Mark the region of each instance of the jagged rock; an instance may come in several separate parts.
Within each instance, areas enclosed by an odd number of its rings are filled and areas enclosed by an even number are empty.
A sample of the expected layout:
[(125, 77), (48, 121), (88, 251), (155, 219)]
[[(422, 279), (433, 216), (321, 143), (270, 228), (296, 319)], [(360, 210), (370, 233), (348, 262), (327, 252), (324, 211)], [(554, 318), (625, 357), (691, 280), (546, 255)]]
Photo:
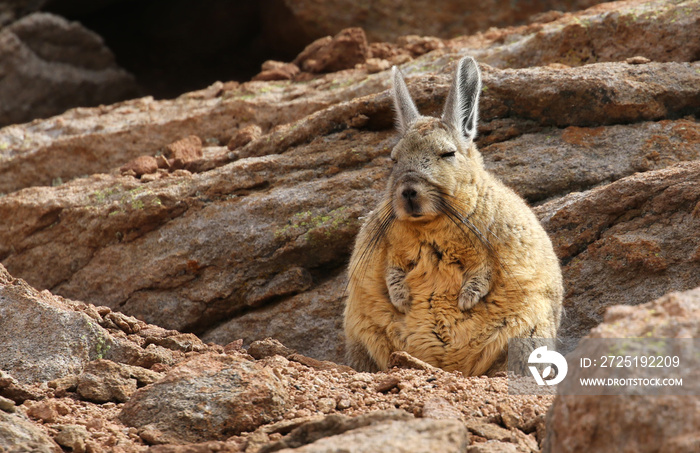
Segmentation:
[(0, 352), (0, 368), (7, 371), (20, 382), (30, 383), (46, 381), (70, 374), (78, 374), (89, 361), (104, 356), (114, 345), (114, 341), (109, 334), (87, 315), (66, 310), (49, 292), (38, 292), (19, 279), (13, 279), (0, 265), (0, 341), (4, 346)]
[(557, 254), (564, 261), (563, 273), (566, 291), (561, 336), (580, 338), (600, 322), (607, 306), (620, 304), (634, 305), (648, 297), (659, 297), (670, 291), (700, 286), (700, 275), (697, 271), (700, 260), (700, 240), (696, 233), (700, 226), (700, 160), (650, 172), (640, 173), (583, 193), (574, 193), (536, 208), (536, 212), (552, 238)]
[(306, 0), (284, 0), (279, 2), (273, 2), (275, 13), (263, 16), (265, 34), (281, 49), (292, 49), (301, 47), (312, 40), (327, 35), (333, 35), (344, 28), (358, 26), (364, 27), (370, 41), (392, 41), (401, 36), (415, 33), (446, 38), (466, 34), (471, 34), (496, 26), (503, 27), (525, 22), (531, 15), (552, 9), (563, 10), (577, 10), (596, 4), (591, 0), (578, 0), (574, 2), (560, 2), (547, 0), (513, 4), (494, 0), (477, 4), (467, 4), (457, 1), (441, 2), (439, 9), (429, 0), (414, 0), (402, 2), (400, 7), (390, 2), (356, 2), (349, 0), (336, 0), (321, 2)]
[(239, 130), (231, 139), (227, 145), (227, 149), (234, 150), (247, 144), (254, 140), (258, 139), (262, 135), (262, 131), (260, 127), (256, 125), (249, 125)]
[(104, 403), (109, 401), (126, 402), (138, 388), (155, 382), (161, 377), (158, 373), (142, 368), (117, 363), (104, 359), (91, 362), (84, 367), (83, 372), (78, 378), (77, 393), (84, 399), (98, 403)]
[(105, 47), (100, 37), (76, 23), (48, 13), (34, 13), (0, 29), (0, 73), (4, 75), (0, 81), (0, 125), (22, 122), (41, 117), (46, 117), (63, 112), (69, 108), (80, 106), (90, 106), (122, 100), (137, 95), (136, 84), (132, 76), (116, 65), (111, 51)]
[(461, 420), (463, 416), (459, 410), (452, 404), (443, 398), (437, 397), (427, 400), (423, 407), (422, 415), (424, 418), (439, 419), (454, 419)]
[[(485, 62), (499, 66), (519, 67), (542, 66), (554, 63), (571, 66), (610, 61), (625, 61), (629, 58), (640, 57), (653, 61), (696, 61), (700, 52), (700, 42), (694, 38), (700, 31), (700, 25), (696, 19), (700, 11), (700, 6), (694, 1), (671, 2), (664, 0), (639, 0), (628, 2), (607, 2), (574, 14), (566, 14), (554, 21), (544, 24), (535, 24), (508, 31), (507, 36), (498, 38), (502, 44), (500, 48), (484, 58)], [(633, 64), (645, 61), (637, 59)]]
[(251, 79), (257, 81), (288, 80), (294, 79), (295, 76), (299, 74), (300, 70), (297, 64), (280, 62), (270, 60), (263, 63), (261, 72)]
[(170, 166), (174, 169), (188, 168), (190, 165), (203, 156), (201, 139), (195, 135), (191, 135), (166, 146), (165, 157), (169, 159)]
[[(69, 301), (45, 291), (39, 292), (20, 279), (13, 279), (0, 264), (0, 341), (5, 346), (0, 351), (0, 368), (10, 373), (12, 377), (0, 375), (0, 393), (19, 402), (28, 399), (35, 399), (31, 391), (23, 388), (21, 384), (46, 382), (82, 372), (93, 360), (106, 358), (127, 364), (119, 367), (129, 370), (130, 375), (141, 382), (150, 383), (149, 376), (157, 376), (153, 373), (126, 365), (151, 366), (155, 363), (173, 362), (172, 354), (163, 353), (164, 348), (154, 345), (144, 347), (123, 337), (123, 332), (109, 331), (100, 325), (102, 319), (95, 309), (80, 302)], [(73, 385), (67, 384), (64, 391)], [(116, 315), (111, 319), (122, 319)]]
[(25, 419), (17, 415), (6, 413), (0, 410), (0, 451), (11, 453), (31, 452), (42, 453), (60, 453), (62, 450), (45, 432)]
[(209, 440), (222, 440), (245, 431), (253, 431), (259, 426), (279, 419), (290, 399), (281, 380), (268, 369), (237, 356), (204, 354), (181, 363), (171, 370), (164, 378), (152, 385), (137, 391), (121, 411), (120, 418), (127, 425), (137, 427), (147, 433), (151, 442), (164, 443), (199, 442)]
[(424, 452), (445, 451), (464, 452), (468, 443), (468, 433), (462, 424), (454, 420), (437, 420), (415, 419), (405, 411), (380, 411), (354, 417), (331, 415), (319, 420), (311, 421), (295, 429), (281, 440), (261, 448), (258, 453), (287, 452), (322, 452), (335, 451), (341, 447), (343, 451), (356, 452), (374, 451), (379, 452)]
[(14, 401), (10, 399), (0, 396), (0, 410), (5, 412), (12, 413), (16, 411), (16, 406)]
[(155, 173), (159, 167), (158, 162), (154, 156), (140, 156), (130, 161), (120, 168), (120, 172), (123, 174), (131, 174), (140, 177), (145, 174)]
[[(557, 396), (547, 418), (547, 432), (543, 452), (617, 451), (624, 450), (643, 452), (672, 451), (682, 453), (696, 452), (700, 441), (697, 430), (700, 414), (697, 398), (682, 396), (613, 395), (609, 396)], [(603, 323), (591, 332), (590, 338), (633, 338), (648, 337), (647, 332), (654, 332), (654, 338), (697, 338), (700, 331), (700, 287), (689, 291), (668, 294), (652, 302), (634, 307), (616, 306), (608, 309)]]
[(31, 387), (24, 383), (21, 383), (4, 371), (0, 369), (0, 395), (12, 401), (17, 404), (21, 404), (26, 400), (35, 400), (39, 399), (43, 396), (43, 392)]
[(87, 429), (81, 425), (58, 425), (57, 428), (58, 432), (54, 438), (57, 443), (62, 446), (70, 449), (74, 453), (86, 453), (86, 439), (90, 436)]
[(67, 405), (59, 401), (49, 399), (37, 402), (30, 405), (27, 411), (27, 415), (32, 418), (40, 420), (45, 423), (55, 423), (59, 416), (68, 414), (70, 410)]
[[(37, 187), (0, 197), (0, 260), (13, 273), (39, 288), (108, 307), (165, 327), (191, 331), (223, 345), (242, 338), (245, 345), (270, 335), (303, 354), (317, 359), (343, 361), (341, 324), (345, 264), (361, 219), (380, 197), (389, 167), (388, 152), (396, 141), (387, 73), (368, 74), (364, 69), (350, 69), (298, 83), (280, 82), (219, 83), (171, 101), (140, 100), (96, 109), (83, 109), (27, 126), (11, 126), (0, 131), (0, 192), (82, 174), (112, 171), (111, 175), (94, 175), (54, 187)], [(482, 66), (484, 79), (479, 143), (488, 166), (532, 202), (540, 202), (621, 179), (638, 171), (657, 170), (679, 162), (698, 159), (700, 138), (695, 113), (700, 104), (698, 63), (681, 62), (634, 64), (619, 62), (564, 68), (560, 65), (512, 70)], [(423, 113), (433, 113), (443, 104), (454, 59), (473, 50), (492, 55), (512, 37), (538, 33), (532, 26), (443, 42), (422, 38), (403, 39), (401, 45), (434, 50), (403, 65), (411, 91)], [(138, 179), (116, 176), (113, 171), (137, 156), (155, 154), (167, 145), (188, 136), (200, 137), (203, 155), (192, 171), (159, 172)], [(636, 8), (660, 13), (654, 39), (671, 49), (673, 20), (667, 11), (696, 11), (672, 2), (623, 2), (556, 19), (569, 22), (585, 16), (614, 25)], [(579, 262), (563, 249), (571, 306), (598, 293), (577, 280)], [(692, 274), (681, 273), (662, 284), (659, 267), (655, 294), (696, 285)], [(585, 319), (564, 321), (569, 333), (585, 332), (600, 314), (586, 313)], [(564, 225), (546, 220), (556, 243), (571, 234)], [(241, 131), (242, 139), (231, 151), (215, 144), (228, 142)], [(554, 33), (564, 22), (540, 24), (539, 32)], [(577, 209), (590, 209), (583, 200), (596, 194), (575, 195)], [(88, 149), (94, 158), (75, 157), (77, 149)], [(371, 51), (382, 49), (391, 59), (392, 46), (372, 46)], [(594, 253), (600, 241), (590, 251), (592, 267), (600, 265)], [(150, 364), (169, 360), (154, 353), (155, 342)], [(566, 206), (549, 205), (544, 211), (570, 209)], [(677, 258), (668, 258), (670, 275)], [(692, 188), (683, 188), (686, 197), (692, 198)], [(159, 354), (174, 352), (160, 347)]]
[(352, 69), (358, 64), (363, 64), (368, 57), (368, 45), (364, 30), (360, 28), (346, 28), (332, 38), (326, 37), (315, 41), (306, 47), (293, 62), (298, 67), (305, 71), (313, 73), (334, 72), (346, 69)]

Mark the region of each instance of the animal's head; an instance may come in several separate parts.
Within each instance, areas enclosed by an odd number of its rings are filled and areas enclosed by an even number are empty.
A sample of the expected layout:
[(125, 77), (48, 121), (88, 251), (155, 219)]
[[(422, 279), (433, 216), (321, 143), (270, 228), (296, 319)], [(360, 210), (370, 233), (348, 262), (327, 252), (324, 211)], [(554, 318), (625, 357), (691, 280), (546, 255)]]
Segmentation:
[(388, 190), (394, 215), (398, 220), (417, 221), (429, 221), (445, 212), (445, 204), (468, 188), (474, 181), (475, 172), (481, 169), (481, 158), (473, 142), (476, 135), (479, 96), (481, 89), (480, 73), (474, 58), (466, 57), (459, 61), (441, 118), (420, 116), (401, 73), (395, 66), (392, 71), (393, 85), (393, 97), (397, 120), (397, 127), (402, 137), (390, 154), (394, 164), (390, 178)]

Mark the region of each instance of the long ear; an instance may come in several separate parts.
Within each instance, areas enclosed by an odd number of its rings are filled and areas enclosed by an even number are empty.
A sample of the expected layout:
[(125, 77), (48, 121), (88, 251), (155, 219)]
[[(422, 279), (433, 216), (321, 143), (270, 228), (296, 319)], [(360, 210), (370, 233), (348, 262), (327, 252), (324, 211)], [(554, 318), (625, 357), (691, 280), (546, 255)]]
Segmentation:
[(396, 115), (396, 124), (398, 129), (402, 134), (405, 133), (420, 115), (411, 97), (401, 72), (395, 65), (392, 69), (393, 90), (392, 91), (394, 104)]
[(472, 57), (465, 57), (459, 61), (453, 82), (445, 104), (442, 120), (446, 123), (454, 126), (456, 130), (462, 132), (467, 139), (472, 140), (476, 137), (477, 130), (478, 110), (478, 104), (481, 87), (481, 79), (480, 72), (476, 63)]

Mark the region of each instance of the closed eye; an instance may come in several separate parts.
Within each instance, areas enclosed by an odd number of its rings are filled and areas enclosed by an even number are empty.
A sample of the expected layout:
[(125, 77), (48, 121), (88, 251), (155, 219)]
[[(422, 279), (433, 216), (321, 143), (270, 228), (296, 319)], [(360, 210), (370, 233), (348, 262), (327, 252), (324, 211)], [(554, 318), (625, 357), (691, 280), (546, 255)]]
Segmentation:
[(441, 158), (446, 158), (453, 157), (455, 156), (455, 152), (453, 151), (449, 152), (447, 152), (440, 155)]

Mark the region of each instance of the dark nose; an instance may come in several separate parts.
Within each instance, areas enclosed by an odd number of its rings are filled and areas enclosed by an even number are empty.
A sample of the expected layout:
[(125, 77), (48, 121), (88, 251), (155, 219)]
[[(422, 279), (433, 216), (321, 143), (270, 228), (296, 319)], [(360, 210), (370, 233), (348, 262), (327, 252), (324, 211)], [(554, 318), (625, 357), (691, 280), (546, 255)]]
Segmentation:
[(411, 201), (417, 197), (417, 193), (415, 189), (411, 188), (407, 188), (402, 191), (402, 197), (408, 201)]

